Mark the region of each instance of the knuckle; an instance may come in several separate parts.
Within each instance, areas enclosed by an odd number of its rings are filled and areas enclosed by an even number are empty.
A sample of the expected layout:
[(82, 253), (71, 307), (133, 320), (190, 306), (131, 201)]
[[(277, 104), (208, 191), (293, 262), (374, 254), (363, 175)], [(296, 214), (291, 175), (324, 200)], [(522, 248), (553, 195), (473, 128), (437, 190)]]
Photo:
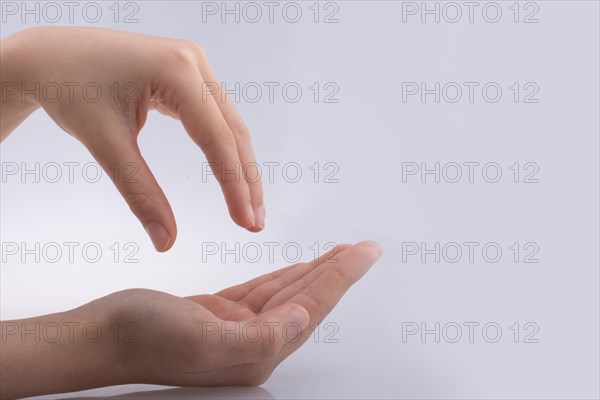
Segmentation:
[(212, 135), (207, 135), (201, 146), (205, 152), (210, 152), (218, 148), (224, 147), (228, 148), (232, 148), (236, 147), (236, 142), (235, 137), (232, 131), (226, 124), (222, 124)]
[(219, 139), (223, 144), (231, 146), (235, 146), (236, 142), (235, 137), (233, 132), (226, 124), (222, 124), (220, 129), (218, 129), (217, 135)]
[(241, 122), (237, 123), (233, 131), (237, 139), (244, 142), (249, 142), (250, 140), (250, 133), (247, 127), (244, 123), (240, 121)]
[(176, 65), (193, 66), (197, 65), (197, 56), (193, 48), (184, 41), (178, 41), (172, 46), (171, 46), (169, 54), (168, 54), (171, 61), (175, 61)]
[(145, 193), (135, 192), (130, 192), (123, 195), (132, 212), (137, 215), (150, 207), (151, 199), (149, 195)]
[(336, 281), (337, 282), (347, 282), (349, 279), (348, 275), (346, 271), (342, 269), (333, 267), (328, 270), (328, 273), (332, 275), (332, 280)]
[(195, 42), (191, 41), (187, 43), (191, 48), (194, 53), (195, 53), (199, 60), (204, 61), (208, 60), (207, 59), (207, 55), (205, 49), (201, 46)]
[(179, 39), (174, 42), (173, 50), (177, 56), (187, 61), (193, 61), (196, 65), (198, 61), (206, 61), (207, 57), (206, 52), (203, 47), (195, 42), (188, 40)]

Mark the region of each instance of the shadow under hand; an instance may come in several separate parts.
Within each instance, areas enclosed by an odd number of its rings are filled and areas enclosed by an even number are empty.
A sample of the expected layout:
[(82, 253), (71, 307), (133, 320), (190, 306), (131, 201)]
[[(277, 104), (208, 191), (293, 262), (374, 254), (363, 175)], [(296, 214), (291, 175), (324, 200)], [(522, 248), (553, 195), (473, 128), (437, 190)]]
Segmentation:
[(131, 400), (140, 399), (146, 400), (175, 399), (266, 399), (274, 399), (271, 393), (262, 387), (217, 387), (195, 388), (188, 388), (183, 387), (163, 390), (153, 390), (133, 392), (114, 396), (90, 397), (79, 397), (69, 398), (69, 400), (86, 400), (117, 399)]

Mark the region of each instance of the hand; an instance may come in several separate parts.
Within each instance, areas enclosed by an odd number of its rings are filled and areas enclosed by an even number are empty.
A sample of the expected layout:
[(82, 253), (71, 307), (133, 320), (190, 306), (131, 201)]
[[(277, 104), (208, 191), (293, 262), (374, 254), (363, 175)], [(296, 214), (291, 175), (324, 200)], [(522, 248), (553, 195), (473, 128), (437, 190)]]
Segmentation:
[(114, 321), (122, 325), (135, 322), (138, 343), (119, 343), (119, 351), (126, 381), (182, 386), (255, 385), (265, 382), (276, 366), (302, 345), (310, 336), (312, 331), (333, 308), (350, 286), (363, 276), (380, 255), (381, 247), (371, 242), (362, 242), (354, 246), (342, 245), (310, 263), (300, 263), (254, 279), (243, 284), (226, 289), (213, 295), (203, 295), (181, 298), (150, 290), (128, 290), (114, 294), (111, 303), (119, 311)]
[[(365, 274), (381, 254), (380, 246), (371, 242), (362, 242), (354, 246), (342, 245), (310, 263), (300, 263), (262, 276), (212, 295), (202, 295), (183, 298), (152, 290), (130, 289), (101, 298), (70, 312), (37, 318), (26, 323), (28, 331), (35, 322), (43, 326), (64, 326), (66, 321), (78, 321), (77, 328), (99, 322), (104, 340), (92, 343), (17, 343), (19, 335), (8, 326), (24, 326), (7, 320), (2, 332), (10, 332), (8, 344), (3, 344), (0, 360), (2, 368), (2, 396), (28, 396), (53, 392), (63, 392), (117, 384), (142, 383), (185, 386), (257, 385), (266, 381), (276, 366), (297, 349), (309, 338), (313, 330), (333, 308), (348, 289)], [(23, 351), (32, 357), (17, 353), (25, 346)], [(26, 380), (29, 384), (19, 384), (19, 380)], [(72, 336), (78, 337), (81, 333), (77, 330)], [(97, 337), (96, 330), (92, 330), (91, 336)]]
[[(265, 213), (261, 183), (253, 178), (247, 181), (241, 172), (241, 166), (256, 162), (249, 134), (234, 105), (224, 93), (215, 94), (216, 77), (209, 67), (206, 55), (201, 47), (191, 42), (96, 28), (66, 27), (41, 27), (22, 31), (2, 41), (2, 122), (0, 132), (3, 139), (34, 110), (41, 106), (60, 127), (83, 143), (115, 183), (118, 189), (147, 231), (158, 252), (170, 249), (176, 238), (176, 224), (170, 205), (141, 154), (137, 144), (137, 137), (145, 123), (148, 111), (153, 109), (180, 120), (190, 136), (205, 154), (221, 186), (231, 217), (237, 224), (255, 233), (264, 227)], [(225, 173), (236, 169), (240, 174)]]

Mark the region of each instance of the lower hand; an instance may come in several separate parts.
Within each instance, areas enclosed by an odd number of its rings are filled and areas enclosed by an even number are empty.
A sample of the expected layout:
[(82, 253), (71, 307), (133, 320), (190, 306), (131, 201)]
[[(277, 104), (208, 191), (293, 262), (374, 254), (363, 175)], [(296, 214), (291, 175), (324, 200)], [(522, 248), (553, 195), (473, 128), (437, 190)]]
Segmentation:
[[(201, 295), (182, 298), (153, 290), (131, 289), (111, 294), (69, 312), (55, 315), (51, 320), (74, 321), (100, 321), (104, 333), (112, 332), (99, 343), (76, 343), (69, 347), (60, 347), (53, 343), (28, 344), (30, 351), (52, 361), (50, 369), (40, 371), (41, 376), (27, 376), (17, 370), (31, 371), (31, 361), (18, 356), (18, 344), (3, 344), (2, 359), (2, 397), (19, 387), (15, 383), (21, 375), (31, 383), (27, 393), (16, 391), (20, 396), (79, 390), (117, 384), (140, 383), (187, 386), (257, 385), (266, 381), (276, 366), (297, 349), (309, 338), (313, 330), (333, 308), (348, 289), (367, 272), (381, 254), (380, 246), (371, 242), (362, 242), (356, 245), (341, 245), (312, 262), (293, 265), (211, 295)], [(129, 334), (114, 341), (115, 329), (125, 329)]]

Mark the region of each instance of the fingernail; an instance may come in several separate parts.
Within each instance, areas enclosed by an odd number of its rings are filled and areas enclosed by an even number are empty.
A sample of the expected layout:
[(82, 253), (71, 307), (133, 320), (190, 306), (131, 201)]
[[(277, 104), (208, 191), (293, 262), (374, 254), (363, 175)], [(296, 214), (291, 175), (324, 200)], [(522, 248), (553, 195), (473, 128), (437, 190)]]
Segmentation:
[(254, 210), (251, 204), (249, 202), (247, 209), (248, 215), (252, 223), (251, 227), (256, 225), (256, 221), (255, 217)]
[(157, 251), (164, 251), (168, 247), (170, 240), (169, 234), (166, 230), (161, 223), (153, 222), (145, 226), (145, 228), (153, 243), (153, 244)]
[(308, 313), (305, 309), (297, 307), (293, 307), (290, 311), (288, 316), (289, 322), (293, 324), (297, 324), (302, 331), (308, 327), (310, 318)]
[(266, 214), (264, 204), (261, 204), (260, 206), (255, 209), (254, 208), (254, 213), (256, 220), (255, 224), (258, 228), (263, 229), (265, 225), (265, 216)]

